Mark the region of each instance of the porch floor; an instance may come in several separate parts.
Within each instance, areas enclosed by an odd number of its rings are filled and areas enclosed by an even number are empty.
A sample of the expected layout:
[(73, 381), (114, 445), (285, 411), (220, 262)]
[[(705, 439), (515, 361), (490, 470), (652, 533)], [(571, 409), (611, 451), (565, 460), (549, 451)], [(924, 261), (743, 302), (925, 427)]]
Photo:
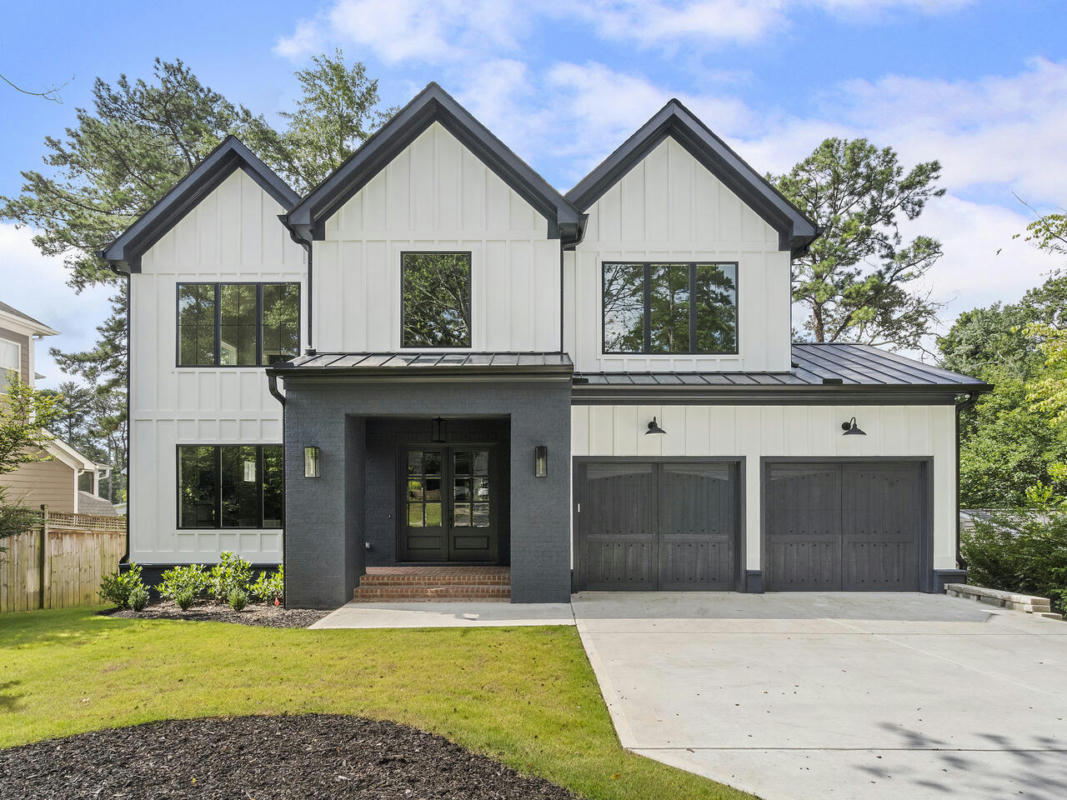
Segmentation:
[(505, 566), (460, 566), (456, 565), (426, 566), (402, 565), (403, 566), (368, 567), (353, 595), (353, 600), (357, 602), (444, 601), (469, 600), (506, 602), (510, 600), (510, 568)]

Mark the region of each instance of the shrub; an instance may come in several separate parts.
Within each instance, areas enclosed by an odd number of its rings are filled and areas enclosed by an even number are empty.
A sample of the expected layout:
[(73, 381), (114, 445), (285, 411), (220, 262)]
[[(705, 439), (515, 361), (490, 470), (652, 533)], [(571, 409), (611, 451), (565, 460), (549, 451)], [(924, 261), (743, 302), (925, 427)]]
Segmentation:
[(142, 571), (140, 565), (132, 564), (126, 572), (116, 571), (103, 577), (99, 593), (102, 599), (120, 608), (129, 607), (131, 594), (137, 587), (144, 588), (141, 578)]
[(284, 599), (284, 567), (280, 564), (276, 572), (270, 573), (261, 570), (257, 579), (250, 587), (251, 594), (262, 602), (272, 603), (276, 598), (280, 601)]
[(174, 601), (182, 611), (186, 611), (193, 603), (195, 599), (195, 594), (187, 588), (182, 588), (177, 591), (173, 597)]
[(223, 603), (227, 602), (231, 593), (236, 589), (247, 593), (252, 580), (252, 572), (250, 563), (229, 551), (220, 554), (220, 563), (212, 567), (208, 575), (208, 590), (212, 597)]
[(157, 587), (162, 597), (176, 601), (178, 593), (188, 593), (192, 599), (202, 594), (207, 587), (208, 577), (203, 566), (198, 564), (174, 567), (162, 573), (162, 581)]
[(246, 606), (248, 601), (248, 593), (241, 589), (233, 589), (228, 596), (228, 601), (233, 610), (239, 612), (243, 610)]
[(1067, 510), (1049, 509), (1034, 513), (994, 512), (988, 520), (976, 519), (972, 531), (964, 531), (961, 537), (961, 552), (967, 562), (970, 582), (990, 588), (1050, 598), (1056, 610), (1067, 611)]
[(129, 595), (129, 604), (134, 611), (141, 612), (148, 605), (150, 597), (147, 588), (142, 585), (133, 588)]

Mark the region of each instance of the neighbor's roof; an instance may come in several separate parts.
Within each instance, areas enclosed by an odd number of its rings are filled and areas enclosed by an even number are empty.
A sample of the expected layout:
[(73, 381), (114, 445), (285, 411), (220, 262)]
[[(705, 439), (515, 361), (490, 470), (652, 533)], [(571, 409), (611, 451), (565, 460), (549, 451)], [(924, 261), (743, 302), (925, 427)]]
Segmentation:
[(303, 355), (287, 362), (271, 366), (268, 371), (284, 376), (302, 375), (344, 375), (397, 377), (412, 374), (435, 375), (463, 375), (483, 373), (512, 373), (541, 372), (571, 374), (573, 367), (570, 357), (564, 352), (434, 352), (327, 353)]
[(0, 302), (0, 314), (15, 318), (22, 323), (34, 328), (34, 332), (43, 335), (58, 335), (59, 332), (30, 316), (5, 303)]
[(565, 195), (583, 213), (667, 137), (672, 137), (698, 161), (736, 194), (779, 233), (779, 249), (800, 253), (819, 234), (816, 225), (679, 101), (672, 98), (666, 105)]
[(124, 272), (139, 272), (142, 255), (204, 198), (237, 169), (242, 169), (286, 210), (299, 200), (299, 195), (238, 139), (231, 134), (146, 212), (142, 215), (105, 249), (99, 254), (102, 258)]

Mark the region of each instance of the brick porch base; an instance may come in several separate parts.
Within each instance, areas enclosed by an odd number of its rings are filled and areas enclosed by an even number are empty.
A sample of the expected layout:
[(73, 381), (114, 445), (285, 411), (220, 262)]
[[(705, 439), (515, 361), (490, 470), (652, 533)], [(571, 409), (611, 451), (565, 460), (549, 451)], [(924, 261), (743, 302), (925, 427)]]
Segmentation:
[(506, 602), (510, 600), (510, 568), (499, 566), (397, 566), (393, 567), (368, 567), (358, 586), (354, 591), (354, 601), (362, 602), (445, 601), (468, 600)]

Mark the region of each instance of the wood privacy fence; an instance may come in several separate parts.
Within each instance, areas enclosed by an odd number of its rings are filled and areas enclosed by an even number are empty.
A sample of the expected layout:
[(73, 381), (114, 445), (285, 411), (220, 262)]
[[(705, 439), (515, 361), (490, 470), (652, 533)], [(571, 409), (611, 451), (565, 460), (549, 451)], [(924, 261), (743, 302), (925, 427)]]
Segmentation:
[(116, 570), (125, 550), (125, 518), (67, 514), (54, 514), (44, 509), (38, 526), (20, 535), (1, 541), (7, 552), (0, 553), (0, 612), (28, 610), (44, 608), (62, 608), (101, 603), (98, 593), (102, 577)]

